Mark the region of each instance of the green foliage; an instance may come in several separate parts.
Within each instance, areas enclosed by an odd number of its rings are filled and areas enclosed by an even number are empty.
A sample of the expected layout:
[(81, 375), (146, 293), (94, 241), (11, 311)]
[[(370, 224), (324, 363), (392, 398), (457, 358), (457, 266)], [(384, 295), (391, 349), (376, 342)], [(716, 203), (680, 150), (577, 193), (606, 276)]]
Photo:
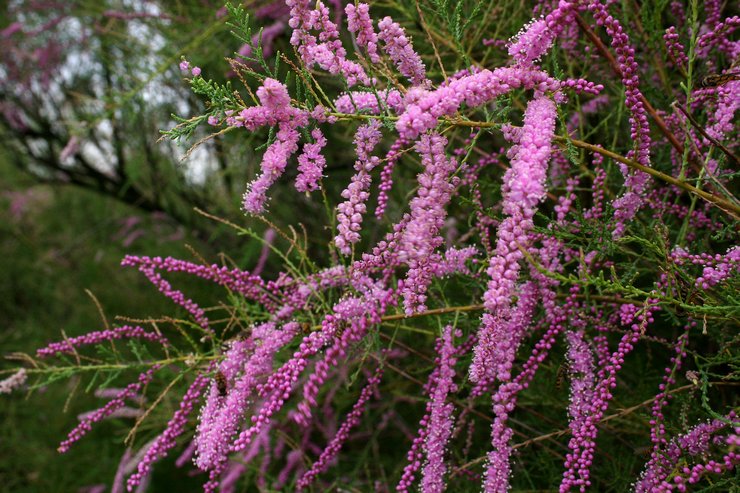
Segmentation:
[[(94, 295), (111, 324), (115, 316), (124, 315), (140, 318), (174, 313), (172, 303), (162, 296), (136, 271), (120, 267), (120, 260), (126, 253), (190, 255), (183, 243), (195, 245), (203, 252), (211, 252), (210, 247), (193, 237), (163, 239), (178, 232), (178, 225), (171, 220), (158, 220), (107, 197), (74, 189), (37, 185), (10, 167), (0, 154), (0, 173), (4, 178), (0, 191), (0, 281), (0, 344), (5, 358), (11, 353), (34, 354), (36, 349), (63, 337), (62, 330), (70, 338), (105, 326), (93, 300), (86, 291)], [(32, 493), (63, 493), (76, 491), (82, 487), (111, 481), (124, 451), (123, 440), (134, 421), (128, 419), (117, 419), (101, 423), (86, 440), (63, 456), (56, 451), (58, 444), (78, 422), (76, 415), (99, 407), (106, 402), (92, 395), (98, 387), (116, 387), (130, 380), (135, 369), (128, 364), (81, 371), (73, 357), (66, 357), (67, 370), (51, 372), (29, 383), (29, 392), (3, 395), (0, 404), (0, 491)], [(141, 361), (151, 358), (143, 345), (99, 346), (96, 356), (101, 361)], [(169, 462), (168, 467), (160, 467), (154, 482), (190, 492), (200, 481), (187, 478)], [(127, 246), (120, 235), (126, 219), (138, 216), (143, 235)], [(207, 286), (183, 278), (187, 291), (202, 299), (211, 297)], [(22, 193), (28, 196), (19, 216), (11, 215), (10, 200), (22, 200), (12, 193)], [(0, 371), (15, 366), (20, 360), (4, 359)], [(174, 401), (166, 406), (171, 416)]]

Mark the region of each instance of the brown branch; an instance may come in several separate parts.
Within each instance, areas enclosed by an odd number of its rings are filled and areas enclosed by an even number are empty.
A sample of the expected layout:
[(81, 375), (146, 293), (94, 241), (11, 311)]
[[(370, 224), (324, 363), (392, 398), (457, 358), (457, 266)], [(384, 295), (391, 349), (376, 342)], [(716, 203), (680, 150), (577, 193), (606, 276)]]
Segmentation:
[[(607, 422), (632, 413), (637, 410), (650, 404), (656, 400), (663, 397), (664, 393), (659, 395), (628, 408), (622, 410), (618, 412), (605, 417), (598, 421), (597, 424), (602, 424)], [(519, 443), (512, 446), (514, 450), (528, 446), (532, 444), (546, 440), (550, 440), (567, 434), (571, 432), (570, 427), (553, 432), (535, 437), (531, 439)], [(456, 468), (455, 473), (465, 470), (486, 460), (488, 456), (482, 456), (466, 463)], [(688, 384), (668, 391), (667, 394), (672, 394), (684, 391), (696, 386), (693, 384)], [(712, 382), (713, 385), (740, 385), (739, 383), (717, 382)]]
[(704, 137), (721, 150), (736, 164), (740, 161), (737, 156), (733, 153), (720, 142), (714, 138), (709, 135), (706, 131), (691, 115), (688, 111), (675, 102), (671, 105), (680, 111), (689, 121)]
[[(595, 46), (601, 55), (605, 58), (616, 75), (622, 78), (622, 71), (617, 61), (609, 50), (601, 40), (579, 15), (575, 14), (575, 19), (581, 29)], [(660, 130), (680, 155), (684, 153), (684, 148), (675, 135), (668, 128), (665, 122), (650, 103), (640, 91), (640, 99), (646, 110), (650, 115)], [(697, 171), (701, 168), (689, 155), (690, 161)]]
[(615, 153), (607, 150), (600, 147), (583, 141), (561, 137), (555, 137), (555, 141), (562, 144), (570, 143), (574, 146), (594, 152), (610, 158), (622, 163), (632, 168), (643, 172), (694, 194), (718, 207), (732, 216), (735, 220), (740, 220), (740, 207), (732, 203), (721, 197), (697, 188), (682, 180), (678, 179)]

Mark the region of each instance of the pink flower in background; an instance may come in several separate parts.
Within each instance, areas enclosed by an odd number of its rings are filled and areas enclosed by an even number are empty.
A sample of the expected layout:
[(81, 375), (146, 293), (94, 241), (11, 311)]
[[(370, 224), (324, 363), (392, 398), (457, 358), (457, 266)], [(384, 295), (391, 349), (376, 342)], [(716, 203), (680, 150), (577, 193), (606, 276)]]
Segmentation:
[(13, 390), (22, 388), (25, 384), (27, 380), (27, 373), (25, 369), (21, 369), (12, 375), (0, 381), (0, 394), (8, 394)]
[(80, 144), (78, 136), (72, 136), (67, 143), (60, 153), (59, 157), (60, 161), (65, 161), (79, 152)]

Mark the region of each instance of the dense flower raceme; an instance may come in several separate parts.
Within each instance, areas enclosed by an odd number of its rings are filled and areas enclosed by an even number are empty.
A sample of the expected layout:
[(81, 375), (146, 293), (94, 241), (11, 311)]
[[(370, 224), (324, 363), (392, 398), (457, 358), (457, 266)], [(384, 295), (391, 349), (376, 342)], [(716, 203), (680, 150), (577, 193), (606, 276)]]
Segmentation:
[(348, 255), (351, 251), (350, 245), (358, 242), (360, 238), (359, 233), (363, 216), (367, 208), (366, 203), (370, 195), (369, 190), (371, 182), (371, 177), (370, 173), (379, 162), (379, 157), (369, 155), (381, 139), (380, 124), (376, 119), (370, 123), (359, 127), (354, 140), (357, 157), (355, 164), (355, 173), (352, 178), (352, 182), (342, 193), (342, 197), (347, 199), (337, 207), (338, 234), (333, 241), (341, 253)]
[(299, 174), (295, 182), (296, 189), (300, 192), (309, 192), (317, 190), (322, 176), (322, 172), (326, 162), (325, 158), (321, 153), (322, 148), (326, 145), (327, 141), (319, 129), (314, 129), (311, 134), (315, 141), (314, 143), (304, 145), (302, 154), (298, 158), (298, 168)]
[(412, 487), (416, 473), (421, 467), (426, 454), (422, 483), (426, 485), (425, 490), (436, 491), (444, 487), (444, 479), (445, 469), (444, 460), (445, 448), (453, 421), (452, 413), (455, 407), (446, 402), (448, 394), (456, 392), (457, 387), (454, 381), (455, 373), (454, 369), (460, 349), (466, 349), (460, 346), (456, 349), (454, 345), (454, 338), (461, 335), (450, 326), (444, 328), (442, 336), (437, 339), (435, 346), (438, 356), (435, 360), (435, 367), (424, 386), (429, 397), (424, 415), (420, 421), (418, 431), (407, 454), (408, 463), (396, 488), (397, 492), (407, 492)]
[(454, 330), (451, 326), (447, 326), (442, 336), (439, 360), (438, 364), (439, 370), (434, 387), (434, 392), (430, 396), (432, 405), (429, 420), (429, 432), (423, 447), (426, 457), (421, 483), (422, 490), (431, 493), (440, 493), (445, 490), (445, 475), (446, 471), (445, 456), (448, 441), (451, 435), (454, 422), (453, 416), (454, 404), (446, 402), (449, 394), (456, 392), (457, 386), (454, 381), (455, 373), (456, 353), (453, 338), (462, 336), (462, 332)]
[(555, 104), (549, 98), (541, 97), (529, 103), (525, 116), (524, 124), (516, 145), (511, 151), (512, 165), (504, 176), (503, 195), (503, 211), (507, 216), (499, 226), (495, 256), (491, 261), (487, 272), (490, 279), (484, 298), (487, 312), (484, 316), (470, 373), (473, 380), (478, 382), (509, 379), (514, 356), (527, 325), (509, 324), (511, 317), (510, 304), (518, 277), (520, 260), (524, 257), (523, 251), (529, 247), (529, 232), (533, 227), (533, 218), (537, 204), (543, 199), (546, 173), (552, 147), (555, 124)]
[(405, 36), (405, 32), (398, 23), (394, 22), (390, 17), (385, 17), (378, 23), (379, 33), (378, 37), (384, 44), (386, 52), (396, 65), (400, 73), (408, 79), (414, 86), (423, 85), (427, 82), (424, 64), (419, 56), (414, 49), (409, 39)]
[[(700, 189), (682, 180), (648, 190), (647, 174), (636, 173), (626, 163), (651, 164), (651, 152), (664, 142), (651, 136), (642, 84), (649, 84), (613, 2), (540, 2), (538, 13), (505, 47), (509, 60), (491, 68), (470, 66), (447, 77), (433, 63), (444, 63), (436, 43), (427, 50), (407, 24), (384, 16), (378, 23), (366, 3), (332, 3), (335, 13), (345, 13), (349, 36), (343, 37), (327, 3), (291, 0), (277, 6), (274, 26), (267, 34), (271, 43), (286, 25), (302, 65), (295, 74), (305, 82), (294, 97), (316, 92), (327, 106), (293, 98), (291, 84), (276, 76), (259, 78), (255, 106), (219, 110), (207, 119), (209, 126), (270, 129), (258, 175), (248, 185), (242, 208), (250, 215), (264, 215), (269, 191), (284, 175), (294, 175), (299, 193), (327, 190), (329, 156), (338, 155), (337, 127), (348, 141), (354, 130), (354, 156), (334, 164), (352, 170), (340, 197), (327, 197), (333, 230), (329, 255), (335, 264), (324, 269), (275, 224), (265, 233), (265, 247), (252, 271), (167, 258), (126, 256), (121, 265), (135, 267), (165, 296), (184, 309), (186, 320), (172, 320), (179, 333), (126, 325), (63, 339), (37, 351), (45, 363), (55, 357), (85, 362), (89, 347), (135, 340), (139, 365), (150, 365), (132, 384), (109, 393), (110, 403), (82, 416), (82, 421), (59, 447), (64, 452), (96, 422), (117, 415), (148, 416), (142, 412), (146, 389), (155, 373), (184, 364), (189, 386), (163, 430), (139, 451), (125, 458), (129, 490), (146, 483), (155, 464), (195, 429), (190, 444), (177, 462), (206, 472), (205, 491), (238, 491), (240, 478), (253, 475), (258, 488), (284, 490), (330, 487), (330, 477), (342, 464), (340, 452), (363, 445), (368, 415), (383, 414), (374, 434), (396, 425), (405, 438), (406, 463), (374, 484), (358, 480), (358, 489), (451, 492), (462, 481), (476, 481), (486, 492), (505, 492), (513, 487), (519, 470), (533, 467), (527, 460), (515, 461), (523, 401), (561, 349), (569, 391), (561, 425), (570, 432), (562, 447), (562, 475), (547, 486), (560, 482), (560, 492), (592, 490), (600, 426), (615, 395), (624, 362), (645, 341), (668, 347), (669, 358), (657, 395), (646, 407), (652, 416), (644, 430), (653, 447), (636, 491), (683, 491), (709, 474), (723, 474), (737, 465), (737, 416), (723, 411), (726, 416), (671, 437), (670, 400), (703, 314), (706, 327), (725, 316), (740, 265), (740, 248), (720, 238), (734, 238), (710, 204), (684, 200), (684, 189), (696, 198), (727, 191), (731, 176), (723, 167), (732, 154), (719, 158), (713, 141), (728, 141), (734, 132), (740, 81), (696, 89), (687, 105), (696, 113), (699, 102), (717, 110), (707, 118), (706, 134), (688, 128), (687, 122), (664, 114), (666, 124), (691, 146), (688, 153), (699, 158), (703, 151), (715, 153), (705, 163), (712, 180)], [(602, 85), (584, 79), (563, 79), (544, 69), (548, 53), (577, 52), (575, 16), (590, 16), (605, 29), (617, 58), (617, 97), (611, 83)], [(632, 145), (619, 165), (623, 181), (600, 146), (587, 147), (594, 155), (579, 156), (573, 147), (561, 152), (558, 122), (573, 138), (624, 96)], [(234, 304), (227, 327), (214, 313), (218, 308), (202, 307), (164, 277), (181, 272), (222, 287)], [(738, 44), (722, 36), (739, 25), (736, 18), (722, 19), (717, 1), (708, 7), (706, 25), (696, 35), (696, 57), (719, 52), (736, 56)], [(690, 63), (680, 22), (662, 37), (673, 65), (686, 70)], [(425, 382), (423, 405), (387, 382)], [(284, 272), (268, 279), (280, 242), (290, 241)], [(32, 369), (0, 381), (0, 393), (24, 386)], [(415, 317), (441, 316), (434, 355), (429, 357), (433, 325), (413, 322)], [(684, 317), (695, 306), (697, 314), (676, 331), (657, 316)], [(633, 275), (633, 269), (661, 267), (655, 279)], [(676, 171), (685, 159), (674, 150), (665, 153)], [(379, 174), (375, 217), (367, 217), (375, 192), (373, 181)], [(182, 63), (183, 72), (202, 79), (204, 70)], [(312, 85), (313, 77), (339, 79), (332, 85)], [(378, 221), (391, 221), (390, 230), (377, 234)], [(661, 225), (675, 220), (684, 221), (670, 233)], [(491, 433), (481, 433), (477, 417), (484, 417)], [(421, 361), (429, 361), (429, 372), (419, 379)], [(336, 483), (347, 479), (346, 468), (333, 477)], [(163, 353), (162, 361), (138, 351)], [(353, 61), (348, 39), (359, 49)], [(406, 194), (399, 205), (390, 197)]]
[(409, 267), (402, 291), (406, 313), (410, 315), (414, 312), (426, 310), (426, 291), (434, 275), (432, 266), (440, 263), (435, 251), (444, 242), (438, 232), (443, 228), (447, 208), (456, 184), (456, 180), (449, 180), (458, 163), (445, 155), (446, 138), (433, 134), (423, 136), (416, 146), (416, 151), (420, 154), (424, 171), (418, 176), (419, 188), (416, 196), (411, 202), (407, 223), (400, 241), (399, 256)]

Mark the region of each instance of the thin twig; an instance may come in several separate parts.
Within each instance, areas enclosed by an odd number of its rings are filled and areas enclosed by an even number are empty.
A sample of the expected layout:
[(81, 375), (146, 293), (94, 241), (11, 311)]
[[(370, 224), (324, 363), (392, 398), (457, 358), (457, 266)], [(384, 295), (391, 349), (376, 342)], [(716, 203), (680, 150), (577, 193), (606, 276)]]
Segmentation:
[(182, 377), (185, 373), (179, 373), (170, 383), (159, 395), (157, 398), (137, 420), (132, 428), (127, 435), (124, 440), (124, 444), (128, 445), (134, 436), (135, 436), (136, 432), (141, 424), (149, 415), (152, 411), (161, 401), (164, 397), (171, 389)]
[(708, 134), (704, 128), (693, 117), (690, 113), (676, 102), (671, 105), (680, 111), (701, 134), (714, 145), (724, 152), (736, 165), (739, 161), (740, 162), (737, 156), (720, 142)]
[(729, 214), (735, 219), (740, 220), (740, 207), (728, 201), (723, 198), (695, 187), (684, 181), (671, 176), (610, 151), (586, 142), (574, 139), (568, 139), (558, 136), (553, 140), (562, 144), (569, 143), (576, 147), (582, 148), (602, 155), (611, 158), (632, 168), (641, 171), (661, 180), (688, 191), (713, 204)]
[(102, 306), (99, 301), (93, 293), (89, 289), (85, 289), (86, 294), (90, 297), (96, 306), (103, 323), (106, 330), (110, 330), (110, 326), (104, 313)]

